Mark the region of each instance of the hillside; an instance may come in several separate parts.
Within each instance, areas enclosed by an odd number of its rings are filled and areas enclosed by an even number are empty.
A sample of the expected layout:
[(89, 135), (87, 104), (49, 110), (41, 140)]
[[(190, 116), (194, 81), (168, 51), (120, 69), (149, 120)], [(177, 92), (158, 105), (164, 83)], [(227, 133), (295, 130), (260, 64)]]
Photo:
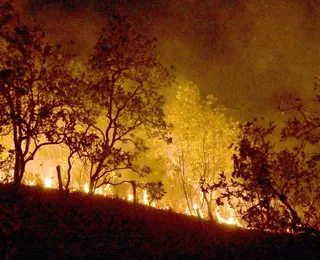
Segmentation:
[(250, 258), (269, 259), (304, 259), (320, 257), (318, 250), (320, 243), (315, 237), (265, 234), (258, 232), (225, 226), (172, 212), (146, 207), (142, 205), (134, 205), (125, 201), (96, 196), (91, 197), (86, 194), (78, 193), (73, 193), (67, 198), (62, 198), (56, 190), (47, 190), (35, 187), (22, 186), (18, 194), (11, 193), (11, 186), (0, 185), (0, 247), (1, 253), (0, 258), (15, 259), (223, 259), (228, 258), (246, 259)]

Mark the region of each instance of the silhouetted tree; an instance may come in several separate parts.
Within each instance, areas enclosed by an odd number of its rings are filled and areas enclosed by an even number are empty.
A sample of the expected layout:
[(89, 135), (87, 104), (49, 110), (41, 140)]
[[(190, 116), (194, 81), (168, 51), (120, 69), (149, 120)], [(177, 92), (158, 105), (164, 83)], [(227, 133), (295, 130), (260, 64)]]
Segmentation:
[(12, 137), (12, 148), (8, 151), (14, 155), (14, 170), (13, 174), (14, 184), (18, 188), (23, 177), (27, 163), (32, 160), (39, 149), (43, 146), (62, 143), (68, 133), (74, 130), (77, 114), (77, 107), (81, 104), (78, 93), (78, 79), (73, 76), (69, 68), (69, 64), (71, 56), (63, 51), (60, 45), (54, 46), (47, 41), (43, 32), (35, 28), (30, 28), (20, 23), (19, 18), (8, 4), (0, 4), (0, 18), (2, 22), (0, 29), (0, 112), (0, 134)]
[[(282, 103), (279, 107), (279, 111), (290, 113), (290, 117), (285, 127), (277, 134), (275, 122), (265, 126), (259, 125), (256, 120), (242, 125), (242, 138), (238, 145), (238, 153), (234, 157), (234, 170), (231, 180), (227, 180), (224, 175), (221, 175), (220, 182), (208, 188), (214, 188), (224, 185), (224, 192), (223, 196), (227, 198), (239, 212), (248, 227), (277, 232), (305, 232), (320, 235), (320, 164), (319, 143), (320, 139), (319, 90), (319, 78), (316, 78), (314, 90), (316, 95), (311, 103), (304, 102), (298, 98)], [(225, 186), (227, 181), (229, 185)]]
[(124, 19), (115, 16), (109, 19), (109, 27), (103, 31), (96, 45), (95, 51), (89, 61), (89, 86), (86, 92), (88, 96), (88, 102), (92, 102), (99, 115), (94, 124), (87, 124), (87, 129), (81, 133), (85, 135), (78, 150), (78, 154), (82, 160), (86, 162), (90, 179), (89, 192), (93, 194), (97, 187), (109, 183), (112, 176), (117, 175), (120, 170), (131, 170), (140, 176), (144, 176), (150, 173), (150, 167), (146, 166), (139, 167), (135, 162), (135, 158), (146, 149), (145, 139), (154, 136), (163, 137), (166, 131), (166, 125), (162, 108), (165, 99), (161, 93), (163, 88), (169, 86), (171, 80), (167, 71), (157, 60), (155, 39), (149, 39), (136, 32)]
[(159, 182), (150, 182), (140, 185), (141, 188), (146, 190), (148, 195), (149, 201), (149, 207), (155, 200), (157, 201), (162, 199), (162, 198), (166, 193), (166, 192), (161, 181), (157, 181)]

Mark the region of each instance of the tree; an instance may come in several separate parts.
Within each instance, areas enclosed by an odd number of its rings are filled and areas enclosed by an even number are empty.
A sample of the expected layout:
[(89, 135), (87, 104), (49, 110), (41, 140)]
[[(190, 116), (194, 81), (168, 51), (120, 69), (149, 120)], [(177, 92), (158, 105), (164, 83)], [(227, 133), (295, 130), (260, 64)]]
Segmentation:
[(95, 110), (100, 112), (94, 124), (88, 124), (83, 136), (83, 142), (79, 142), (80, 146), (78, 150), (79, 157), (86, 162), (90, 180), (89, 193), (94, 193), (95, 189), (101, 186), (112, 182), (119, 172), (126, 170), (131, 170), (140, 176), (144, 176), (150, 173), (150, 167), (146, 166), (140, 167), (134, 162), (138, 155), (147, 149), (145, 139), (153, 136), (164, 137), (167, 129), (162, 108), (165, 100), (160, 91), (165, 87), (169, 86), (171, 80), (167, 70), (157, 61), (156, 48), (156, 39), (149, 39), (135, 31), (124, 19), (114, 15), (109, 21), (109, 27), (103, 31), (96, 45), (95, 51), (89, 60), (89, 75), (90, 81), (87, 88), (88, 102), (93, 102)]
[[(298, 98), (280, 105), (278, 109), (282, 112), (289, 113), (290, 117), (285, 127), (277, 135), (275, 123), (270, 123), (266, 126), (259, 125), (256, 120), (242, 125), (242, 138), (238, 145), (239, 153), (234, 156), (234, 170), (231, 181), (231, 185), (225, 186), (224, 196), (231, 202), (231, 198), (237, 198), (237, 203), (233, 205), (241, 215), (248, 227), (277, 232), (305, 232), (320, 235), (320, 183), (320, 173), (319, 162), (320, 158), (319, 147), (320, 136), (319, 97), (319, 78), (317, 78), (314, 89), (316, 94), (311, 105)], [(225, 183), (226, 179), (222, 177), (220, 184)]]
[(166, 193), (165, 189), (163, 187), (163, 183), (160, 181), (156, 182), (148, 182), (139, 186), (146, 191), (147, 192), (149, 199), (149, 206), (151, 206), (155, 199), (156, 201), (161, 200), (162, 198)]
[(20, 23), (19, 18), (14, 12), (9, 4), (1, 4), (0, 11), (0, 18), (2, 22), (0, 29), (0, 39), (1, 43), (0, 54), (0, 134), (12, 137), (12, 147), (8, 152), (14, 154), (14, 170), (13, 174), (14, 184), (18, 188), (24, 175), (26, 164), (33, 159), (35, 155), (42, 146), (62, 143), (67, 135), (74, 130), (80, 109), (81, 101), (77, 87), (79, 80), (72, 76), (69, 66), (71, 55), (65, 53), (60, 45), (54, 46), (46, 40), (45, 35), (42, 31), (36, 28), (30, 28)]
[(197, 204), (200, 209), (205, 209), (211, 219), (213, 218), (212, 212), (213, 208), (212, 202), (215, 198), (216, 194), (212, 192), (208, 194), (202, 192), (201, 187), (202, 179), (210, 182), (216, 180), (217, 174), (224, 169), (231, 174), (233, 149), (229, 147), (231, 143), (236, 141), (237, 133), (237, 123), (226, 116), (226, 109), (215, 105), (215, 100), (212, 96), (208, 96), (204, 101), (201, 98), (199, 90), (194, 84), (188, 83), (177, 87), (177, 91), (174, 100), (166, 107), (167, 122), (171, 124), (173, 129), (171, 134), (172, 140), (171, 144), (161, 147), (160, 156), (167, 159), (167, 174), (171, 175), (169, 182), (174, 188), (174, 197), (178, 194), (183, 196), (190, 214), (193, 210), (193, 204)]

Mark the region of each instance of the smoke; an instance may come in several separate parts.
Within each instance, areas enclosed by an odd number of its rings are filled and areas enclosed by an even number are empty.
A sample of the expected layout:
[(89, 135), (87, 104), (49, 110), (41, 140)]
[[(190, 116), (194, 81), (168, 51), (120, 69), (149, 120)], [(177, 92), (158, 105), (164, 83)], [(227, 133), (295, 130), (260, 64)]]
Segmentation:
[(161, 0), (145, 1), (141, 0), (113, 1), (55, 1), (51, 0), (41, 1), (20, 0), (16, 2), (26, 19), (35, 21), (40, 24), (52, 39), (68, 42), (72, 39), (76, 42), (78, 54), (84, 57), (89, 54), (93, 47), (100, 30), (104, 25), (106, 13), (111, 12), (115, 9), (124, 13), (135, 21), (137, 27), (147, 34), (158, 38), (160, 57), (167, 66), (174, 65), (178, 75), (190, 80), (199, 86), (204, 96), (211, 93), (218, 97), (218, 102), (233, 110), (238, 119), (249, 119), (253, 116), (274, 117), (277, 103), (290, 94), (297, 95), (307, 98), (311, 96), (313, 77), (320, 73), (320, 1), (316, 0), (249, 0), (245, 1), (223, 0), (197, 0), (171, 1)]
[(160, 41), (163, 47), (162, 52), (165, 59), (175, 64), (181, 73), (190, 77), (202, 90), (204, 94), (211, 93), (215, 94), (222, 104), (235, 110), (240, 118), (249, 118), (256, 115), (273, 116), (273, 110), (278, 102), (289, 94), (300, 95), (307, 98), (311, 93), (313, 77), (320, 73), (320, 33), (318, 29), (320, 24), (320, 10), (316, 2), (288, 0), (288, 1), (192, 1), (182, 3), (177, 1), (167, 7), (166, 15), (160, 15), (160, 19), (154, 19), (152, 24), (153, 31), (161, 31)]
[(25, 22), (36, 26), (40, 26), (46, 33), (50, 40), (56, 43), (61, 43), (66, 47), (72, 48), (80, 58), (87, 58), (92, 51), (97, 40), (98, 36), (105, 24), (105, 19), (102, 13), (97, 11), (97, 7), (89, 1), (35, 1), (20, 0), (14, 3), (14, 5), (21, 15), (21, 19)]

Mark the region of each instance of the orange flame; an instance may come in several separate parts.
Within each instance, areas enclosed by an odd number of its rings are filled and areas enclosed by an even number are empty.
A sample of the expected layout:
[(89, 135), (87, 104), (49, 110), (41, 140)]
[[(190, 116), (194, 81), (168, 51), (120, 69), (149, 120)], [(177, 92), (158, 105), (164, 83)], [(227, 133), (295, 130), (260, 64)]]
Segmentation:
[(127, 199), (129, 201), (133, 201), (133, 195), (132, 194), (128, 194)]
[(50, 178), (45, 178), (44, 184), (46, 188), (53, 188), (52, 179)]
[(85, 192), (88, 193), (89, 192), (89, 188), (88, 183), (85, 183), (84, 187), (83, 187)]
[[(216, 210), (215, 209), (215, 214), (217, 219), (220, 224), (237, 225), (235, 226), (243, 227), (236, 217), (234, 216), (232, 216), (233, 214), (233, 212), (229, 212), (232, 214), (231, 215), (230, 217), (226, 218), (223, 218), (219, 212), (218, 210), (219, 208), (218, 206)], [(229, 211), (231, 211), (230, 209)]]

